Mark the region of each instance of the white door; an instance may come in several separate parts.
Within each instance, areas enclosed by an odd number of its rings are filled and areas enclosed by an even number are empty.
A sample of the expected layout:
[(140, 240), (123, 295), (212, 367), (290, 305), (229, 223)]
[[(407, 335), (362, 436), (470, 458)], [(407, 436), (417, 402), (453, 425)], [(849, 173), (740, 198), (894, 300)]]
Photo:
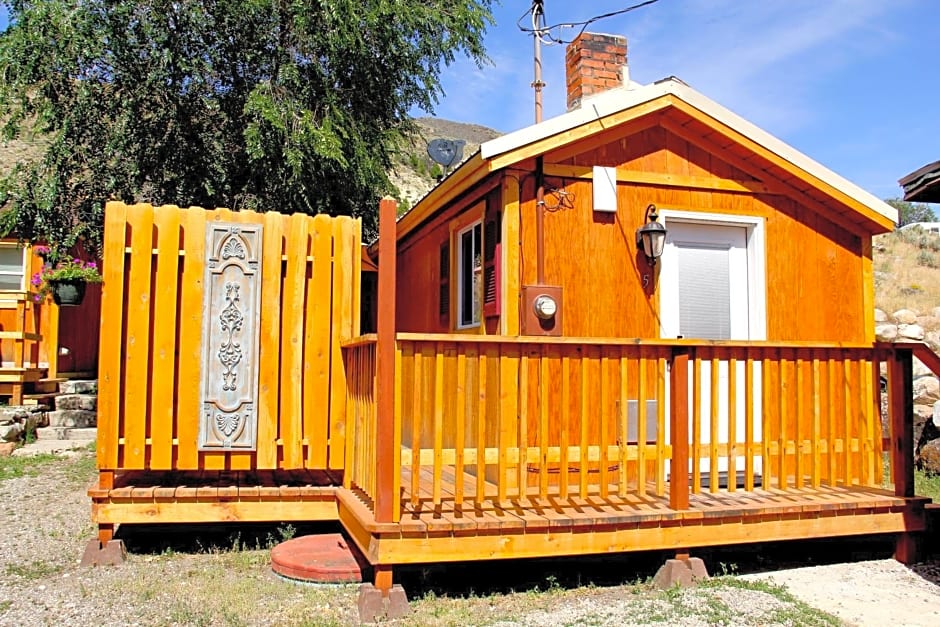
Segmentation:
[[(724, 224), (708, 224), (670, 220), (667, 224), (667, 238), (661, 263), (660, 292), (661, 331), (663, 338), (730, 340), (757, 339), (751, 328), (751, 299), (755, 291), (752, 284), (754, 269), (748, 249), (749, 231), (746, 225)], [(719, 362), (718, 369), (718, 443), (745, 442), (745, 417), (744, 363), (738, 361), (736, 369), (737, 399), (728, 399), (728, 362)], [(699, 371), (701, 444), (711, 443), (711, 363), (704, 362)], [(736, 404), (736, 438), (729, 438), (728, 427), (729, 401)], [(760, 372), (756, 369), (754, 375), (755, 403), (759, 403)], [(736, 470), (744, 470), (743, 447), (737, 447)], [(727, 457), (721, 456), (718, 461), (717, 472), (728, 472)], [(704, 473), (711, 471), (710, 459), (700, 460), (700, 470)], [(760, 423), (753, 427), (755, 440), (760, 440)], [(689, 390), (691, 396), (693, 372), (690, 368)], [(760, 409), (755, 406), (754, 417), (760, 416)], [(759, 460), (755, 460), (755, 470), (759, 470)], [(690, 436), (694, 433), (690, 423)]]

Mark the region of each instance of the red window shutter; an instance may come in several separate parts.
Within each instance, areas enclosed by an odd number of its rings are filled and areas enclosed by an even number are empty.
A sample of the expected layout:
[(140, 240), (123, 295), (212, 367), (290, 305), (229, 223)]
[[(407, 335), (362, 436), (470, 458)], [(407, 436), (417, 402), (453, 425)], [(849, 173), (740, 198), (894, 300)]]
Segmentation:
[(484, 251), (483, 260), (483, 312), (485, 317), (498, 317), (501, 312), (500, 302), (501, 290), (501, 244), (500, 213), (489, 211), (484, 225), (483, 244)]
[(450, 305), (450, 246), (449, 241), (442, 243), (440, 248), (439, 269), (439, 316), (442, 324), (449, 325)]

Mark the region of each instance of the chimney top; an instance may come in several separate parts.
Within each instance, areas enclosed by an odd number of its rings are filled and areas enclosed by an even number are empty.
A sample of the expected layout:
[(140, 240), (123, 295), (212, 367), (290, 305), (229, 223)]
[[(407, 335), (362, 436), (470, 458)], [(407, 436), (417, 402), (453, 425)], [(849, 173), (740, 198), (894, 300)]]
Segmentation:
[(627, 40), (624, 36), (584, 32), (569, 45), (566, 50), (567, 104), (569, 111), (579, 108), (584, 99), (611, 89), (624, 86), (627, 81), (626, 71), (627, 57)]

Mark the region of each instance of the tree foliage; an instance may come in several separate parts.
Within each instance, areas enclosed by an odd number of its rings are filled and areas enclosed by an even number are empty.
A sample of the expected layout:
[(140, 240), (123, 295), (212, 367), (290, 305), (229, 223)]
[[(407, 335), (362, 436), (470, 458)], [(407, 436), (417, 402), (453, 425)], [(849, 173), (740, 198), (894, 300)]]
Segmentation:
[(898, 210), (898, 227), (917, 222), (932, 222), (937, 220), (933, 210), (929, 205), (922, 203), (913, 203), (897, 198), (885, 199), (886, 203)]
[(431, 112), (441, 93), (440, 71), (462, 54), (484, 63), (483, 35), (491, 20), (489, 0), (18, 0), (4, 3), (11, 19), (8, 30), (0, 35), (0, 117), (6, 139), (32, 131), (49, 139), (44, 152), (35, 162), (21, 164), (0, 185), (0, 200), (7, 205), (1, 228), (28, 240), (43, 239), (68, 246), (81, 236), (96, 251), (100, 245), (104, 204), (108, 200), (358, 215), (372, 228), (377, 199), (390, 189), (385, 173), (400, 139), (414, 130), (407, 112), (414, 106)]

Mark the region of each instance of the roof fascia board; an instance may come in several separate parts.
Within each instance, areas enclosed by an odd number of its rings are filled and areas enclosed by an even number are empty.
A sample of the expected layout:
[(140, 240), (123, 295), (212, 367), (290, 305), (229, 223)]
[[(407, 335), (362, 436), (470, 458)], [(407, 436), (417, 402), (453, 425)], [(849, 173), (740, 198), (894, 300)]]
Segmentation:
[(481, 157), (479, 150), (447, 178), (434, 188), (424, 197), (408, 212), (397, 222), (397, 239), (400, 240), (416, 228), (435, 211), (452, 201), (460, 194), (482, 180), (492, 169)]
[[(685, 85), (674, 83), (674, 96), (689, 107), (677, 103), (677, 108), (714, 128), (723, 134), (751, 149), (758, 146), (777, 157), (773, 162), (817, 187), (886, 228), (893, 229), (897, 221), (897, 210), (871, 194), (724, 107)], [(720, 124), (718, 128), (708, 118)], [(696, 115), (696, 110), (706, 116)]]
[(860, 213), (883, 228), (893, 229), (897, 221), (897, 211), (888, 204), (734, 113), (679, 81), (670, 79), (635, 89), (614, 89), (589, 99), (581, 108), (481, 144), (480, 155), (485, 160), (493, 160), (493, 170), (575, 141), (591, 134), (666, 107), (672, 104), (752, 150), (759, 147), (776, 156), (772, 161)]

